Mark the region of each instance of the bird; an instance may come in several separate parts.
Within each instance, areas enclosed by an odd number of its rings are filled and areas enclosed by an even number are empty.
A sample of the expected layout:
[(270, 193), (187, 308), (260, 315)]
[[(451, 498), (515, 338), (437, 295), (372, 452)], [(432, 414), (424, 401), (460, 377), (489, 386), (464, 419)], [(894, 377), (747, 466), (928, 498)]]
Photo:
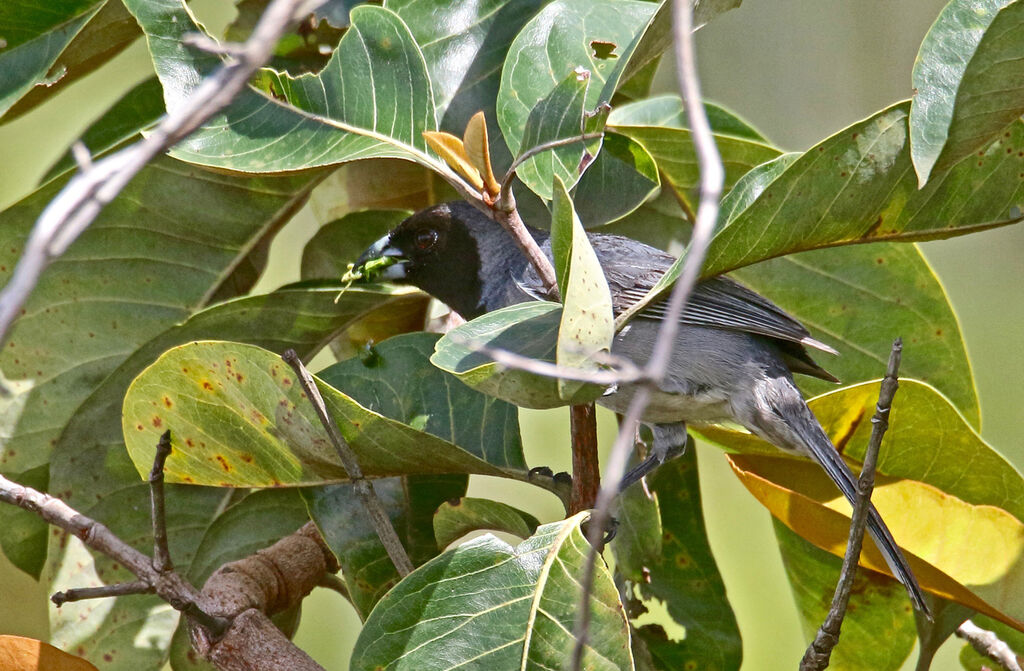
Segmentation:
[[(623, 479), (626, 487), (684, 448), (687, 424), (737, 423), (783, 451), (809, 457), (818, 463), (852, 505), (857, 497), (857, 479), (833, 445), (794, 382), (793, 373), (839, 382), (811, 358), (807, 347), (838, 355), (837, 351), (814, 338), (802, 324), (766, 298), (723, 274), (698, 281), (682, 314), (671, 363), (642, 417), (655, 436), (650, 456)], [(453, 201), (431, 206), (410, 216), (364, 251), (355, 266), (385, 259), (374, 278), (418, 287), (468, 320), (511, 305), (547, 297), (539, 275), (508, 233), (469, 202)], [(588, 231), (588, 239), (606, 276), (615, 315), (624, 311), (649, 291), (675, 260), (671, 255), (628, 237)], [(611, 353), (643, 366), (652, 351), (666, 307), (663, 301), (650, 304), (614, 336)], [(920, 587), (906, 559), (874, 505), (869, 503), (867, 530), (916, 609), (930, 616)], [(622, 383), (596, 401), (616, 412), (624, 413), (638, 386)], [(549, 233), (526, 227), (545, 255), (552, 259)]]

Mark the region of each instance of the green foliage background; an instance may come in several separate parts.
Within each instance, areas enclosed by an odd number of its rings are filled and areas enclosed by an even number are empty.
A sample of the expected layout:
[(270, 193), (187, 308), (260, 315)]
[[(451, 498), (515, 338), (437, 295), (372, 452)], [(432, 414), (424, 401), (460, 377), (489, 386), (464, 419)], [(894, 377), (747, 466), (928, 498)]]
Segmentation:
[[(886, 3), (831, 0), (749, 0), (738, 10), (722, 15), (698, 34), (699, 60), (706, 97), (740, 113), (781, 147), (797, 151), (891, 103), (911, 96), (911, 68), (920, 40), (944, 4), (941, 0), (898, 0)], [(1024, 304), (1019, 289), (1024, 276), (1024, 227), (1015, 226), (921, 246), (942, 280), (959, 315), (976, 378), (982, 407), (982, 435), (1024, 469), (1024, 445), (1018, 436), (1020, 409), (1024, 403), (1024, 357), (1016, 355), (1024, 342)], [(744, 669), (778, 669), (780, 659), (796, 660), (804, 642), (766, 511), (747, 494), (716, 450), (701, 461), (705, 516), (710, 538), (744, 636)], [(30, 189), (67, 144), (118, 96), (152, 73), (144, 45), (138, 42), (102, 69), (72, 86), (32, 114), (0, 127), (0, 210)], [(343, 669), (351, 643), (338, 633), (357, 630), (358, 621), (345, 601), (320, 592), (306, 606), (307, 624), (299, 630), (298, 643), (330, 669)], [(19, 606), (0, 609), (0, 632), (46, 637), (45, 599), (33, 582), (8, 565), (0, 554), (0, 583), (5, 603)], [(524, 411), (523, 435), (530, 463), (546, 463), (556, 470), (569, 468), (568, 430), (564, 411)], [(269, 265), (279, 273), (263, 279), (257, 293), (297, 278), (301, 248), (316, 229), (309, 209), (314, 203), (296, 217), (276, 240)], [(234, 10), (226, 0), (196, 1), (192, 6), (216, 35)], [(554, 497), (525, 506), (542, 520), (560, 516)], [(959, 642), (946, 644), (934, 669), (956, 669)], [(601, 417), (602, 442), (609, 445), (615, 427), (607, 413)], [(494, 493), (495, 483), (474, 478), (469, 493)], [(522, 504), (517, 483), (502, 482), (508, 500)], [(664, 67), (658, 76), (662, 90), (673, 88), (673, 76)], [(566, 436), (563, 444), (551, 444), (551, 435)], [(913, 358), (913, 345), (908, 343), (906, 356)]]

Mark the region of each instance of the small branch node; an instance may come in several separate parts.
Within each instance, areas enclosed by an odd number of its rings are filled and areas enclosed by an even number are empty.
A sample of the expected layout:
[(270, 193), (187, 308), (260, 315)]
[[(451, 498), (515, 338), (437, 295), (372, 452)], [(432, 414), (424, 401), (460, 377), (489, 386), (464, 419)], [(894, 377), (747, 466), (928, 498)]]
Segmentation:
[(81, 172), (87, 172), (92, 166), (92, 159), (91, 154), (85, 144), (80, 140), (76, 140), (71, 146), (71, 154)]

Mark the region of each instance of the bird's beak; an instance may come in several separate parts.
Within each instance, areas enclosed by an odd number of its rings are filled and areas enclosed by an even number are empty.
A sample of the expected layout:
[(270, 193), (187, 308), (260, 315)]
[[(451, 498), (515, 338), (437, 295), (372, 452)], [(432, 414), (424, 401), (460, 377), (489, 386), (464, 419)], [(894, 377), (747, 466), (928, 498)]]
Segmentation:
[(397, 247), (391, 244), (390, 233), (376, 241), (362, 253), (355, 263), (357, 268), (369, 261), (387, 257), (391, 257), (396, 259), (395, 263), (381, 270), (376, 274), (377, 278), (388, 280), (400, 280), (406, 277), (405, 259), (402, 251)]

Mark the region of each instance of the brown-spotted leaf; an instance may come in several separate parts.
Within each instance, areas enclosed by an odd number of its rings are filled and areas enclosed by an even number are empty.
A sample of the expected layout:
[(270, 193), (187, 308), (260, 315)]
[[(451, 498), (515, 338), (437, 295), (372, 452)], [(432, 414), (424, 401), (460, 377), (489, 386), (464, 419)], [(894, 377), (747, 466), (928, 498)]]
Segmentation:
[[(123, 419), (126, 448), (141, 475), (149, 471), (158, 434), (170, 429), (173, 447), (165, 469), (168, 481), (224, 486), (253, 487), (324, 484), (348, 479), (311, 405), (300, 388), (290, 367), (276, 354), (255, 346), (227, 342), (201, 341), (170, 349), (134, 380), (125, 397)], [(473, 473), (503, 476), (502, 470), (444, 440), (371, 411), (325, 383), (317, 381), (322, 395), (342, 434), (357, 455), (365, 475), (372, 477), (410, 474)]]

